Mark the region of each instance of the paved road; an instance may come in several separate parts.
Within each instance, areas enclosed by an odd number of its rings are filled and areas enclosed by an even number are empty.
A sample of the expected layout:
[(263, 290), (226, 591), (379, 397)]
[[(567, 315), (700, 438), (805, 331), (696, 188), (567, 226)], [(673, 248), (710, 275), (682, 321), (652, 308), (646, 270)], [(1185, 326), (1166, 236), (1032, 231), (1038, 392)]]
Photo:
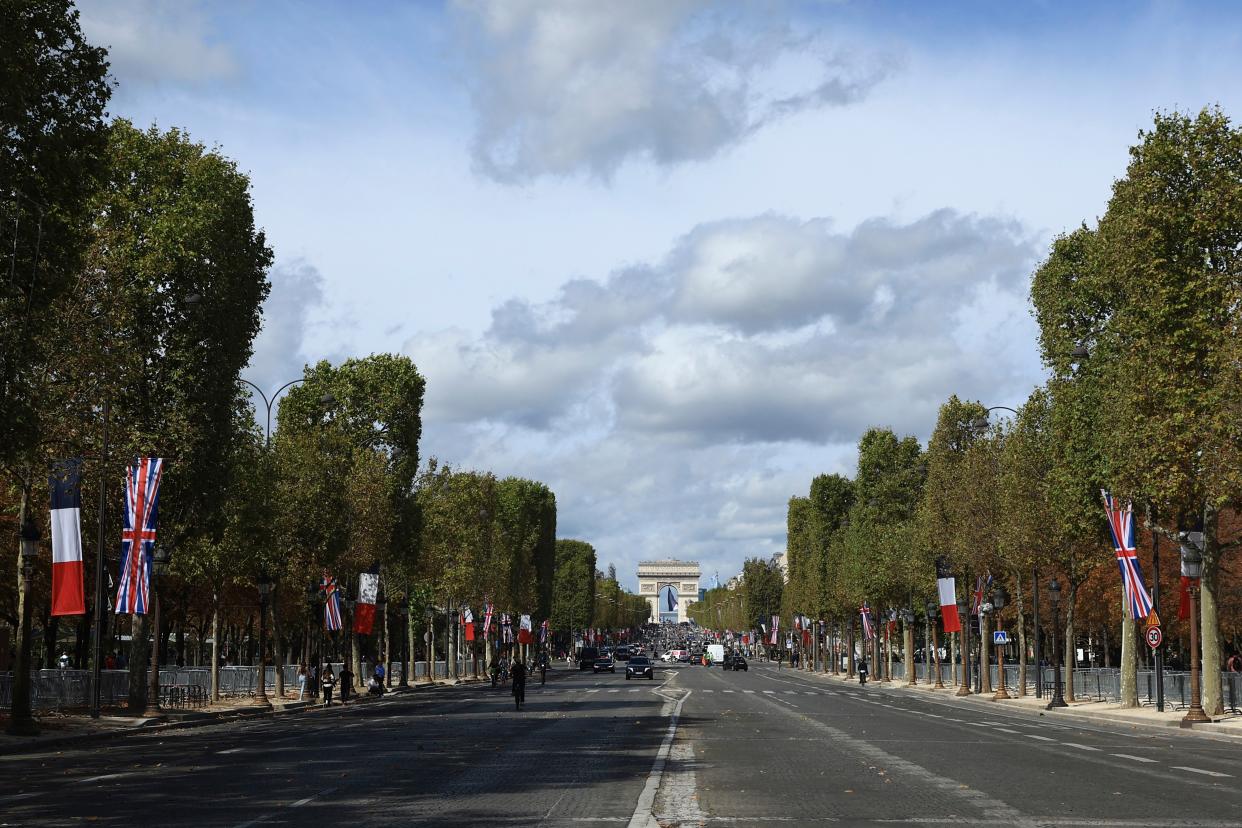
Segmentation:
[(922, 695), (837, 683), (755, 664), (747, 674), (690, 666), (661, 669), (655, 682), (624, 681), (623, 676), (558, 673), (545, 687), (531, 686), (526, 709), (517, 714), (506, 691), (480, 687), (442, 688), (343, 709), (131, 738), (79, 750), (0, 758), (0, 824), (179, 824), (225, 826), (434, 824), (439, 825), (837, 825), (1160, 826), (1242, 824), (1242, 746), (1173, 732), (1156, 735), (1123, 727), (1085, 727), (985, 706), (978, 713)]

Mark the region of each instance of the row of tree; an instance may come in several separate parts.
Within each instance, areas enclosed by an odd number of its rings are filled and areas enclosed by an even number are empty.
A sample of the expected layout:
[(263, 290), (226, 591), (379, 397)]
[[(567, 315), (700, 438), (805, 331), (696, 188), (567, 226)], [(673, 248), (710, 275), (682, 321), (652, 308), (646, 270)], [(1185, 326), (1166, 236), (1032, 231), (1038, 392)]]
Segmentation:
[[(595, 550), (585, 542), (556, 539), (556, 497), (544, 483), (419, 461), (424, 380), (409, 358), (388, 354), (313, 365), (274, 395), (254, 397), (241, 376), (260, 326), (273, 253), (255, 224), (248, 177), (230, 160), (177, 130), (139, 129), (123, 119), (104, 120), (110, 89), (105, 51), (85, 42), (69, 0), (5, 4), (0, 21), (0, 254), (5, 257), (0, 289), (0, 521), (8, 538), (41, 530), (43, 553), (28, 582), (15, 542), (4, 554), (17, 582), (0, 591), (0, 618), (21, 635), (23, 617), (41, 619), (49, 660), (59, 635), (59, 619), (48, 616), (47, 478), (53, 460), (84, 457), (83, 535), (101, 538), (109, 580), (119, 569), (122, 475), (137, 456), (165, 457), (157, 536), (172, 558), (158, 585), (166, 620), (160, 646), (173, 634), (184, 659), (186, 637), (217, 644), (247, 641), (253, 654), (260, 580), (275, 582), (270, 601), (278, 658), (315, 657), (323, 604), (318, 585), (330, 574), (353, 596), (361, 571), (380, 572), (383, 630), (401, 607), (415, 636), (428, 617), (469, 605), (479, 616), (484, 602), (570, 630), (631, 622), (636, 599), (596, 572)], [(146, 616), (111, 620), (104, 639), (132, 633), (132, 694), (141, 695), (148, 636)], [(75, 627), (75, 664), (86, 665), (93, 606)], [(85, 570), (95, 570), (95, 543), (86, 543)], [(274, 429), (263, 428), (281, 392)]]
[[(830, 619), (854, 619), (863, 600), (877, 608), (914, 606), (935, 598), (935, 559), (948, 558), (964, 597), (989, 575), (1008, 586), (1020, 631), (1025, 629), (1033, 579), (1057, 576), (1065, 586), (1066, 664), (1072, 664), (1076, 624), (1119, 631), (1124, 701), (1137, 705), (1135, 620), (1129, 617), (1101, 499), (1101, 489), (1134, 504), (1145, 576), (1151, 588), (1153, 547), (1164, 540), (1163, 585), (1175, 583), (1180, 531), (1202, 529), (1205, 538), (1200, 639), (1205, 670), (1204, 706), (1209, 714), (1221, 714), (1222, 633), (1236, 653), (1242, 644), (1237, 548), (1242, 541), (1238, 516), (1242, 498), (1242, 151), (1242, 134), (1219, 109), (1194, 115), (1160, 114), (1131, 150), (1130, 163), (1099, 223), (1060, 237), (1034, 275), (1030, 293), (1049, 377), (1011, 417), (997, 418), (986, 404), (950, 398), (942, 407), (928, 446), (878, 427), (862, 435), (855, 476), (816, 476), (807, 495), (791, 498), (787, 511), (788, 583), (783, 596), (784, 610)], [(1166, 633), (1183, 631), (1165, 604)], [(754, 624), (763, 614), (750, 610), (746, 620)]]

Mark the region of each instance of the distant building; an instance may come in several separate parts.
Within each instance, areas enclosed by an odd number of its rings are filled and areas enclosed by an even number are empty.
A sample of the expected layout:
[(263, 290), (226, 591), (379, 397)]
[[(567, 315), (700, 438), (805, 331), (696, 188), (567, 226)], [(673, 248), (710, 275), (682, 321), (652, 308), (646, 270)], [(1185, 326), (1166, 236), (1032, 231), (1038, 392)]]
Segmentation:
[(773, 561), (779, 568), (782, 574), (783, 583), (788, 583), (788, 552), (786, 551), (773, 556)]

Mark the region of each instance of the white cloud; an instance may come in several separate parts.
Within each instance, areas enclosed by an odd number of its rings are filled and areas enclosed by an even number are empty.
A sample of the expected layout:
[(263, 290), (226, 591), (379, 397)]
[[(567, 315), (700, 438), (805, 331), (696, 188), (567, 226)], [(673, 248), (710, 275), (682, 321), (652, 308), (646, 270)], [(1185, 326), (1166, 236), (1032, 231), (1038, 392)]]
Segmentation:
[(81, 24), (84, 33), (91, 43), (107, 47), (112, 73), (127, 86), (131, 84), (198, 84), (235, 77), (239, 70), (237, 59), (231, 49), (220, 41), (197, 3), (189, 2), (168, 3), (157, 0), (80, 0)]
[(761, 9), (724, 8), (696, 0), (637, 0), (606, 5), (569, 0), (459, 0), (457, 6), (478, 122), (474, 155), (479, 170), (498, 181), (519, 182), (543, 175), (570, 175), (585, 171), (606, 180), (629, 158), (644, 158), (663, 166), (708, 159), (774, 121), (805, 110), (856, 102), (889, 71), (885, 61), (848, 61), (824, 34), (797, 31), (775, 3)]

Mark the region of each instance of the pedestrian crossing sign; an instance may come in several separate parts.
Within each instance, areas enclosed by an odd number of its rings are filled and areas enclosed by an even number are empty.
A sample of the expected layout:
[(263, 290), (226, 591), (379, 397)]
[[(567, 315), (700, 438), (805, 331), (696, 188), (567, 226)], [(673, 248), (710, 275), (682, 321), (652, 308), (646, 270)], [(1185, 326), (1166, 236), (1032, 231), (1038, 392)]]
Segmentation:
[(1001, 630), (993, 631), (994, 644), (1000, 645), (1009, 643), (1009, 639), (1007, 631)]

